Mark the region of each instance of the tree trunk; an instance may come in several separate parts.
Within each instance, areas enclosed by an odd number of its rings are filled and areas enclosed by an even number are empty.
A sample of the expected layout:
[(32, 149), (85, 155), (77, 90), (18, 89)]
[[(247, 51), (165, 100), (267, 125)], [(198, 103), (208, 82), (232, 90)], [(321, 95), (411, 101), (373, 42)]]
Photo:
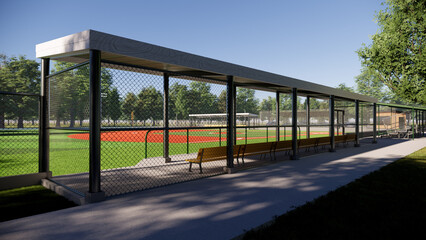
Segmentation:
[(3, 109), (3, 107), (1, 111), (0, 109), (0, 128), (5, 128), (5, 114)]
[(83, 127), (83, 119), (80, 119), (80, 127)]
[(18, 116), (18, 126), (16, 127), (20, 128), (24, 128), (23, 121), (23, 119), (24, 121), (23, 116)]
[(76, 112), (74, 107), (73, 106), (70, 110), (70, 126), (68, 127), (72, 127), (71, 128), (75, 126), (75, 124)]
[(56, 120), (56, 127), (60, 127), (61, 126), (60, 123), (60, 119), (59, 116)]

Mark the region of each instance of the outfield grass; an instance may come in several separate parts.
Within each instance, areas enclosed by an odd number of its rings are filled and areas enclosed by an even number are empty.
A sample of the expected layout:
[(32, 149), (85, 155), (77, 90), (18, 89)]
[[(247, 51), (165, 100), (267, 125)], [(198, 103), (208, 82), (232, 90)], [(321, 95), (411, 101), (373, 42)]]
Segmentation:
[(330, 193), (276, 218), (271, 224), (246, 233), (243, 239), (378, 239), (423, 239), (426, 235), (426, 230), (425, 226), (426, 220), (426, 147), (402, 159), (388, 165)]
[[(20, 134), (15, 136), (3, 133), (0, 133), (0, 170), (0, 176), (7, 176), (34, 173), (38, 172), (38, 130), (22, 130)], [(80, 173), (89, 171), (89, 141), (79, 139), (69, 138), (69, 134), (87, 133), (87, 131), (65, 130), (52, 130), (50, 132), (50, 169), (54, 176), (69, 174)], [(101, 169), (111, 169), (130, 166), (133, 166), (145, 158), (158, 157), (163, 155), (163, 144), (150, 142), (146, 144), (143, 142), (115, 142), (101, 141)], [(254, 143), (258, 142), (275, 141), (275, 128), (270, 127), (268, 132), (264, 129), (237, 129), (237, 144)], [(189, 153), (197, 152), (199, 148), (212, 147), (221, 145), (226, 147), (226, 141), (206, 142), (190, 143), (187, 147), (187, 143), (170, 143), (169, 150), (169, 155), (186, 154), (188, 149)], [(219, 137), (219, 129), (213, 129), (210, 131), (189, 131), (189, 136), (210, 137)], [(280, 134), (282, 136), (280, 140), (290, 140), (291, 130), (285, 132), (281, 129)], [(186, 131), (180, 132), (171, 132), (170, 135), (181, 135), (186, 136)], [(221, 137), (226, 139), (226, 133), (223, 128)], [(321, 135), (311, 135), (315, 137), (327, 136), (323, 134)], [(162, 133), (149, 133), (159, 135), (160, 138)], [(301, 138), (305, 138), (303, 131)], [(147, 153), (144, 152), (146, 147)]]
[(39, 185), (20, 188), (9, 190), (0, 191), (0, 222), (34, 215), (77, 206), (76, 204)]

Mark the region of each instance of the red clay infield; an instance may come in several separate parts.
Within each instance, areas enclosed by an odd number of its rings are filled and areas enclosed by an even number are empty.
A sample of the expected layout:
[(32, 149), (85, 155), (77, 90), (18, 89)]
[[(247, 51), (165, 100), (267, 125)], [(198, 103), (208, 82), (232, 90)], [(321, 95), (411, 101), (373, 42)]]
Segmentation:
[[(147, 131), (141, 131), (123, 131), (101, 132), (101, 141), (118, 142), (145, 142)], [(215, 142), (219, 141), (219, 132), (212, 132), (209, 130), (192, 130), (189, 132), (210, 132), (210, 134), (214, 136), (188, 136), (188, 141), (192, 143), (209, 142)], [(169, 143), (186, 143), (187, 141), (186, 130), (171, 130), (169, 133)], [(147, 142), (154, 143), (163, 143), (163, 131), (159, 130), (153, 130), (155, 131), (150, 131), (147, 138)], [(89, 133), (82, 133), (80, 134), (74, 134), (67, 136), (70, 138), (84, 140), (89, 140)], [(262, 139), (267, 137), (248, 137), (247, 139)], [(317, 132), (312, 134), (329, 134), (326, 132)], [(221, 141), (226, 141), (226, 137), (224, 133)], [(245, 139), (244, 137), (238, 137), (237, 140), (241, 140)], [(172, 134), (182, 132), (182, 135)], [(268, 138), (275, 138), (275, 136), (271, 136)], [(237, 132), (237, 134), (245, 134), (243, 133)], [(291, 137), (291, 135), (287, 135), (287, 137)], [(284, 138), (284, 135), (280, 136)]]

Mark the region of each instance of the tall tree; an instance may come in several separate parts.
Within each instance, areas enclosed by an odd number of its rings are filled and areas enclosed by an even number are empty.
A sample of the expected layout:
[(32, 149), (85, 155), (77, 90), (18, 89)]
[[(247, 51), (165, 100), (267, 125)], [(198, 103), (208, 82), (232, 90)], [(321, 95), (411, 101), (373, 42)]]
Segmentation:
[[(36, 61), (27, 59), (25, 56), (13, 57), (9, 59), (4, 55), (1, 56), (2, 61), (0, 69), (0, 86), (3, 91), (8, 91), (22, 93), (40, 93), (40, 78), (39, 65)], [(37, 107), (38, 98), (26, 96), (22, 97), (8, 98), (2, 96), (1, 100), (0, 121), (0, 128), (5, 128), (5, 114), (8, 114), (9, 116), (18, 118), (18, 128), (23, 128), (24, 118), (37, 116)]]
[(236, 104), (237, 112), (238, 113), (253, 113), (257, 114), (258, 112), (258, 107), (259, 101), (255, 96), (255, 90), (246, 88), (237, 88)]
[(341, 83), (335, 88), (338, 89), (354, 93), (355, 91), (356, 90), (352, 87), (345, 86), (347, 85), (345, 83)]
[(218, 98), (218, 109), (219, 113), (226, 113), (227, 111), (226, 107), (227, 91), (225, 90), (223, 90), (220, 94)]
[(127, 93), (123, 101), (122, 106), (122, 111), (125, 117), (123, 118), (127, 119), (131, 119), (133, 122), (132, 116), (132, 114), (134, 118), (134, 113), (136, 109), (136, 104), (138, 100), (138, 98), (134, 93), (130, 92), (128, 93)]
[(180, 84), (176, 82), (176, 83), (172, 84), (169, 89), (170, 93), (169, 94), (169, 100), (170, 111), (169, 115), (172, 119), (172, 117), (176, 117), (178, 119), (188, 119), (189, 110), (190, 108), (191, 102), (189, 99), (189, 91), (187, 86), (185, 85)]
[(150, 86), (146, 88), (143, 88), (139, 94), (138, 93), (138, 98), (136, 104), (135, 115), (136, 119), (140, 120), (145, 122), (148, 119), (152, 119), (153, 121), (157, 120), (162, 119), (163, 113), (163, 97), (160, 91), (156, 90), (154, 86)]
[(380, 79), (394, 92), (401, 97), (409, 101), (421, 104), (426, 104), (426, 57), (424, 56), (426, 49), (426, 5), (424, 0), (386, 0), (387, 9), (378, 12), (376, 18), (380, 29), (376, 34), (372, 36), (372, 44), (368, 46), (363, 46), (358, 52), (363, 65), (376, 72)]
[(211, 88), (211, 85), (207, 83), (194, 81), (190, 83), (190, 90), (188, 96), (190, 100), (190, 108), (189, 113), (194, 114), (200, 114), (217, 113), (218, 109), (216, 96), (210, 92)]
[(113, 121), (114, 126), (116, 125), (116, 121), (120, 118), (122, 114), (120, 98), (120, 95), (117, 88), (115, 86), (110, 92), (108, 99), (108, 108), (107, 110), (109, 115)]

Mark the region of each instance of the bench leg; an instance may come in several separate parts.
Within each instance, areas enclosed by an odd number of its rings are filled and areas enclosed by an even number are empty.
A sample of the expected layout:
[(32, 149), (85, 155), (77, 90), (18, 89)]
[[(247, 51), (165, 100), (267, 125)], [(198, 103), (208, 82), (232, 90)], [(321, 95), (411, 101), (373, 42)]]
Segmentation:
[(190, 162), (189, 172), (192, 172), (192, 162)]
[(202, 170), (201, 160), (199, 164), (200, 172), (198, 173), (202, 174), (203, 173)]

